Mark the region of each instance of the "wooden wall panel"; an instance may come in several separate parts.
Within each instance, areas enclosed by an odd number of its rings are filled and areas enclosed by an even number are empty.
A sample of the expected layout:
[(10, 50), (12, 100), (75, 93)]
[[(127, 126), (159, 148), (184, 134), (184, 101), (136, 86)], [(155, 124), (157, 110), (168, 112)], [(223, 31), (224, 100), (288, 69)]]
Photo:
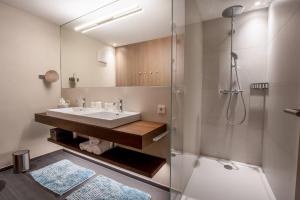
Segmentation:
[(116, 48), (116, 78), (117, 86), (169, 86), (171, 83), (171, 36), (166, 38), (162, 38), (124, 46)]

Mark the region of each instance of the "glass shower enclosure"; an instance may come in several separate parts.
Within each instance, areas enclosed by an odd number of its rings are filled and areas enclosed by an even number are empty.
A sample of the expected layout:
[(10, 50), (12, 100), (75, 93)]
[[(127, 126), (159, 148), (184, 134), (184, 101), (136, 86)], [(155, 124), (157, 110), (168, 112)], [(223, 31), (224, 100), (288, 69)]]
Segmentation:
[(226, 1), (210, 0), (173, 0), (172, 51), (172, 107), (171, 130), (171, 150), (170, 154), (171, 166), (171, 200), (197, 199), (206, 200), (221, 200), (225, 199), (238, 200), (294, 200), (299, 198), (300, 194), (299, 155), (300, 105), (299, 62), (300, 39), (299, 41), (300, 2), (295, 0), (230, 0)]

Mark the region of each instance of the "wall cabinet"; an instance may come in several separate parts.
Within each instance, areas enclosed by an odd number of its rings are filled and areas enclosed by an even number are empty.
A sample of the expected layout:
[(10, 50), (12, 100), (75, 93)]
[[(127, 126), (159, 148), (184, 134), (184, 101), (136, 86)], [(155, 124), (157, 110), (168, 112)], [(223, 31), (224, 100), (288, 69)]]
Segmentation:
[(170, 86), (171, 82), (171, 37), (167, 37), (139, 43), (129, 45), (116, 48), (116, 78), (117, 86)]

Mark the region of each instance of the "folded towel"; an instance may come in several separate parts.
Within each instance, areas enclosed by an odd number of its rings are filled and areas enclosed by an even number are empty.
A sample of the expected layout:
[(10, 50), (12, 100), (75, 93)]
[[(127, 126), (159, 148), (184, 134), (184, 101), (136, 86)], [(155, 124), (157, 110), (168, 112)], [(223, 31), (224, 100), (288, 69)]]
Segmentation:
[(88, 147), (90, 143), (88, 142), (90, 141), (85, 141), (87, 142), (80, 143), (79, 146), (81, 150), (87, 150)]
[(92, 149), (93, 145), (89, 144), (85, 147), (87, 147), (85, 150), (90, 153), (93, 153), (93, 147)]
[(112, 142), (100, 140), (98, 144), (91, 144), (91, 142), (90, 140), (79, 144), (80, 149), (86, 151), (90, 153), (95, 153), (93, 154), (99, 155), (112, 148)]
[(95, 145), (101, 143), (101, 139), (90, 137), (89, 138), (89, 142), (91, 145)]
[(112, 145), (111, 146), (111, 142), (106, 141), (102, 141), (100, 144), (92, 145), (92, 147), (91, 148), (93, 153), (97, 155), (99, 155), (110, 149)]

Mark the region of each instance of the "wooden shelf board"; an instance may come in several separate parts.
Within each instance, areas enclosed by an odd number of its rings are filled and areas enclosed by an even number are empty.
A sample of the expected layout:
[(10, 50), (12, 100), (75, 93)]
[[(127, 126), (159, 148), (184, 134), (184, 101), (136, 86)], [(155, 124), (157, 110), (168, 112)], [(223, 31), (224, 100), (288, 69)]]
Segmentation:
[(134, 172), (148, 177), (152, 178), (166, 162), (166, 159), (161, 158), (126, 149), (121, 147), (116, 147), (107, 151), (100, 155), (96, 155), (92, 153), (85, 151), (79, 149), (79, 144), (88, 140), (88, 139), (80, 137), (72, 140), (60, 141), (56, 141), (49, 138), (48, 141), (56, 144), (83, 154), (100, 160)]

